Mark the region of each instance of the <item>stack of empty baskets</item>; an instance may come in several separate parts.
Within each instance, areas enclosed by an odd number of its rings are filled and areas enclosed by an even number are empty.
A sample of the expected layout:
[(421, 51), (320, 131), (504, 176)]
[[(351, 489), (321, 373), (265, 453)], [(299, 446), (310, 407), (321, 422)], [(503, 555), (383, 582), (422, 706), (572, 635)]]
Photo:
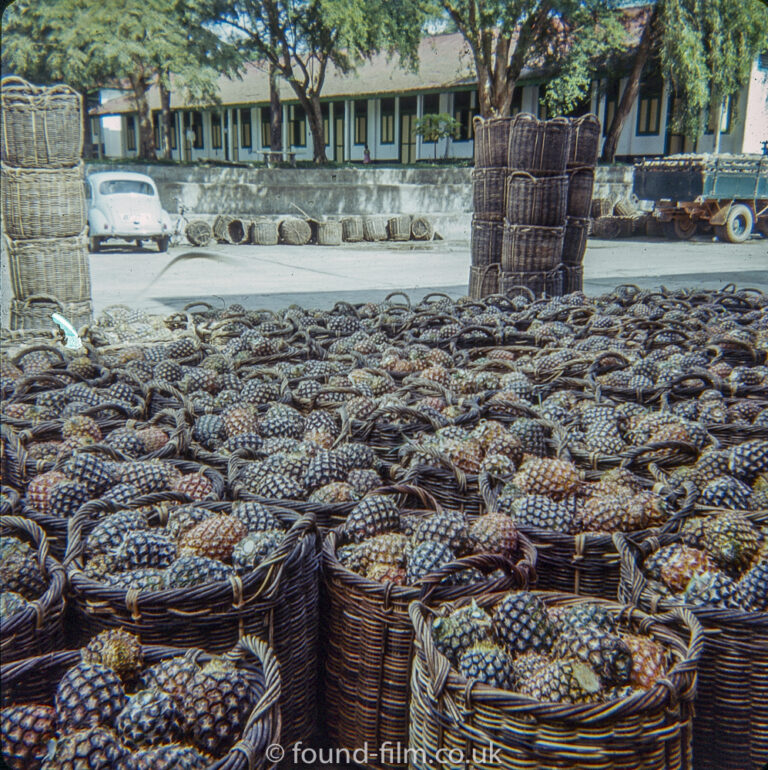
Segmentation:
[(595, 157), (587, 158), (593, 123), (600, 124), (594, 115), (572, 121), (562, 117), (542, 122), (531, 114), (520, 114), (512, 118), (475, 119), (475, 169), (473, 175), (474, 216), (472, 226), (472, 266), (470, 270), (470, 296), (477, 298), (499, 291), (507, 295), (522, 285), (536, 294), (558, 295), (581, 287), (581, 265), (586, 241), (589, 207), (583, 214), (583, 197), (589, 181), (589, 202), (594, 178)]
[(19, 78), (7, 77), (2, 80), (1, 89), (3, 121), (1, 149), (2, 157), (2, 214), (5, 245), (8, 255), (13, 296), (10, 309), (10, 328), (15, 329), (49, 328), (53, 311), (62, 313), (76, 328), (90, 322), (92, 313), (90, 276), (87, 244), (83, 165), (81, 158), (83, 141), (82, 99), (77, 92), (64, 85), (47, 88), (36, 87)]

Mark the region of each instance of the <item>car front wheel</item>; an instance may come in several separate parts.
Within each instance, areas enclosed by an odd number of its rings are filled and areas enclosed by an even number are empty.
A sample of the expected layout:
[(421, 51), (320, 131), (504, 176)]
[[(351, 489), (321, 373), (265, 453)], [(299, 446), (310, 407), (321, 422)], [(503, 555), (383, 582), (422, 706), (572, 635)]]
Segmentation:
[(168, 236), (162, 236), (164, 237), (157, 238), (156, 241), (158, 247), (158, 251), (161, 253), (167, 252), (169, 247), (170, 237)]
[(93, 236), (89, 240), (89, 244), (90, 252), (95, 253), (100, 252), (101, 244), (101, 238)]

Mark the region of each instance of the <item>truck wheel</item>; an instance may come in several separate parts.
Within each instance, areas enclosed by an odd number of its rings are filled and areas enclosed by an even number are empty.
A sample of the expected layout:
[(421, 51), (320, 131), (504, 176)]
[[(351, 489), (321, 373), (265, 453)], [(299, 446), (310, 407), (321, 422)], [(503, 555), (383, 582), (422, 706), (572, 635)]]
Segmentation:
[(696, 233), (697, 227), (695, 220), (687, 218), (676, 218), (666, 224), (666, 232), (668, 237), (683, 240), (689, 240)]
[(722, 236), (719, 230), (717, 231), (718, 237), (722, 240), (724, 235), (725, 240), (734, 243), (741, 243), (749, 239), (751, 234), (754, 222), (752, 211), (745, 204), (735, 204), (731, 208), (727, 216), (726, 222), (722, 227)]

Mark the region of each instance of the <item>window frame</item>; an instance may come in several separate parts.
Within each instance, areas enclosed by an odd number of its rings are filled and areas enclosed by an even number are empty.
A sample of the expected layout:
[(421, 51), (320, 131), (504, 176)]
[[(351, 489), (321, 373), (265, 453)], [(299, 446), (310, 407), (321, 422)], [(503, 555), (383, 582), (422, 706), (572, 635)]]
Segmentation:
[(259, 111), (260, 137), (262, 148), (271, 149), (271, 107), (261, 107)]
[[(639, 90), (637, 100), (637, 111), (635, 132), (636, 136), (660, 136), (663, 90), (663, 84), (660, 78), (653, 78), (642, 83)], [(656, 103), (655, 119), (652, 126), (653, 107)]]
[[(289, 106), (289, 129), (290, 147), (307, 147), (307, 137), (306, 114), (301, 104), (293, 104)], [(297, 140), (297, 130), (300, 131), (300, 139), (303, 139), (303, 142)], [(301, 117), (297, 117), (300, 110)]]
[[(610, 79), (606, 86), (604, 98), (602, 136), (607, 136), (609, 130), (619, 106), (621, 93), (621, 79)], [(613, 107), (609, 120), (609, 106)]]
[[(474, 100), (473, 95), (477, 91), (468, 90), (464, 91), (457, 91), (453, 93), (453, 116), (461, 125), (458, 136), (452, 140), (455, 142), (463, 142), (474, 140), (473, 125), (473, 118), (477, 107), (472, 105)], [(465, 95), (468, 102), (467, 106), (457, 107), (457, 98), (461, 97), (463, 102)]]
[[(364, 100), (353, 100), (353, 110), (354, 146), (363, 146), (367, 145), (368, 113), (368, 101)], [(362, 135), (362, 140), (359, 139)]]
[(126, 116), (126, 151), (133, 152), (137, 150), (136, 116), (132, 114)]
[(201, 111), (197, 110), (192, 110), (188, 113), (190, 117), (189, 126), (194, 131), (195, 137), (191, 148), (197, 150), (205, 149), (203, 119), (203, 115)]
[(380, 99), (380, 143), (383, 145), (394, 145), (395, 141), (395, 120), (396, 108), (394, 96)]
[[(440, 93), (434, 93), (432, 94), (424, 94), (422, 98), (422, 116), (430, 114), (440, 114)], [(428, 109), (427, 104), (427, 100), (434, 99), (436, 100), (436, 109), (434, 110)]]
[[(240, 108), (238, 113), (239, 129), (239, 135), (240, 147), (244, 149), (251, 149), (253, 145), (252, 118), (251, 108), (247, 107), (245, 108)], [(247, 128), (247, 142), (246, 139), (246, 126)]]
[(223, 149), (223, 128), (222, 113), (213, 111), (210, 114), (211, 138), (211, 149), (218, 150)]

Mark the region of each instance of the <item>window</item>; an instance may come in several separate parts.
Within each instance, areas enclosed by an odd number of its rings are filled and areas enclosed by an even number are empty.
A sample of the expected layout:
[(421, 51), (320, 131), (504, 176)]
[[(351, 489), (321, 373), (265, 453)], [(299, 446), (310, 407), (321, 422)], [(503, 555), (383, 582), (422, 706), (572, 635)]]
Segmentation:
[(330, 104), (326, 102), (321, 104), (321, 112), (323, 128), (324, 142), (328, 146), (330, 142), (330, 112), (329, 114)]
[(620, 80), (610, 80), (607, 84), (605, 94), (605, 98), (603, 122), (603, 136), (607, 136), (609, 130), (614, 119), (619, 102), (620, 94)]
[(194, 133), (194, 137), (192, 145), (194, 149), (204, 149), (203, 118), (201, 111), (194, 111), (189, 114), (189, 124)]
[[(733, 110), (733, 98), (729, 95), (724, 102), (722, 116), (720, 124), (720, 134), (729, 134), (731, 130), (731, 126)], [(706, 130), (705, 134), (713, 134), (716, 126), (719, 110), (719, 104), (714, 104), (710, 106)]]
[(454, 117), (460, 124), (457, 141), (463, 141), (472, 139), (473, 135), (472, 120), (474, 111), (473, 107), (475, 102), (475, 92), (471, 91), (462, 91), (454, 94)]
[(250, 108), (242, 108), (239, 113), (241, 141), (240, 142), (241, 147), (246, 148), (251, 148), (252, 144), (251, 117), (251, 112)]
[(129, 179), (104, 180), (99, 187), (99, 191), (101, 195), (125, 194), (139, 194), (149, 196), (153, 196), (155, 192), (153, 188), (149, 183), (141, 181)]
[(300, 105), (291, 105), (289, 109), (289, 132), (291, 146), (303, 147), (306, 146), (306, 130), (305, 113), (304, 108)]
[(126, 149), (129, 151), (136, 151), (136, 127), (135, 118), (132, 114), (126, 117)]
[(220, 149), (222, 146), (222, 122), (220, 113), (211, 113), (211, 144), (213, 149)]
[(170, 118), (171, 122), (170, 131), (170, 137), (171, 149), (173, 150), (177, 149), (177, 128), (176, 117), (174, 113), (171, 113)]
[(367, 116), (368, 106), (366, 100), (356, 100), (354, 103), (354, 143), (357, 145), (363, 145), (367, 144)]
[(758, 69), (763, 70), (768, 70), (768, 50), (758, 56)]
[(393, 97), (380, 100), (380, 107), (381, 111), (380, 120), (381, 144), (393, 144), (395, 137), (395, 101)]
[(537, 117), (542, 120), (548, 119), (548, 109), (546, 104), (545, 95), (546, 91), (544, 86), (539, 86), (538, 89)]
[(271, 148), (271, 131), (270, 112), (270, 108), (265, 107), (260, 109), (261, 141), (261, 146), (265, 148)]
[(522, 112), (522, 108), (523, 86), (519, 86), (514, 89), (510, 110), (510, 115), (513, 116), (521, 112)]
[(156, 111), (152, 113), (152, 120), (155, 146), (159, 151), (162, 145), (161, 126), (160, 113)]
[(645, 135), (658, 135), (660, 124), (661, 100), (663, 86), (660, 77), (653, 77), (646, 80), (641, 84), (638, 98), (636, 135), (640, 136)]
[(422, 115), (433, 114), (440, 114), (439, 103), (440, 101), (439, 94), (428, 94), (423, 96), (423, 110)]

